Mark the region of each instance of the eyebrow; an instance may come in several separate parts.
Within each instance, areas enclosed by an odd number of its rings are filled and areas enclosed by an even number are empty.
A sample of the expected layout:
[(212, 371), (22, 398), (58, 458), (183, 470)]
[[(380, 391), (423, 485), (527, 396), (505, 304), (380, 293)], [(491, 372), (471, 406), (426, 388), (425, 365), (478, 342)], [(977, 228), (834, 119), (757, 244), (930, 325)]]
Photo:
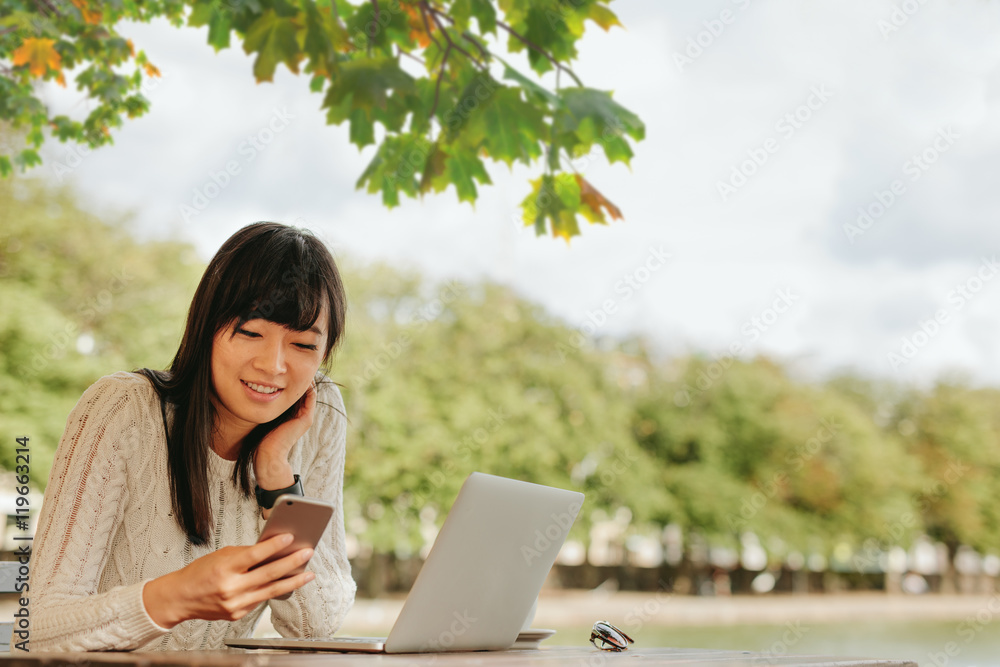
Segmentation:
[(324, 332), (316, 325), (315, 324), (306, 331), (315, 333), (318, 335), (323, 335)]

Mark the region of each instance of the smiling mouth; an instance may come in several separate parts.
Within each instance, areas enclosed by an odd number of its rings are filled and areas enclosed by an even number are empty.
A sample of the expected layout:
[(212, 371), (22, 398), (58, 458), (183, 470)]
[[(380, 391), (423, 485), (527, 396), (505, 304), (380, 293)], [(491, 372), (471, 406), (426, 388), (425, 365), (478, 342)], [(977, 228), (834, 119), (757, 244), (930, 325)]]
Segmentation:
[(262, 394), (273, 394), (281, 390), (281, 388), (258, 384), (242, 380), (240, 381), (252, 390)]

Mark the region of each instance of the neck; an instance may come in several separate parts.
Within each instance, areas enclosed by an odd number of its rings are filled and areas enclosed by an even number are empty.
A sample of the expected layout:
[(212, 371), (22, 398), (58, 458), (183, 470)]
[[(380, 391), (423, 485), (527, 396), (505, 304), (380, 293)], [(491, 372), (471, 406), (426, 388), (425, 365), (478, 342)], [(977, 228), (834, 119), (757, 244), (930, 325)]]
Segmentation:
[(213, 451), (224, 459), (232, 461), (236, 460), (245, 438), (253, 428), (252, 424), (234, 420), (232, 416), (217, 406), (211, 444)]

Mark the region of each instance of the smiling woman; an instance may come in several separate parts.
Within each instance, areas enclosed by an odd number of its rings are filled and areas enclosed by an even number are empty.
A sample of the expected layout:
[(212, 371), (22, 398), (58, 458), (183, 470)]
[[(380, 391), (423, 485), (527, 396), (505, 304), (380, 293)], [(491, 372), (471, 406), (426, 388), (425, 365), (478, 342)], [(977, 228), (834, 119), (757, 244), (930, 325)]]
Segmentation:
[[(331, 253), (313, 235), (276, 223), (257, 223), (241, 229), (222, 246), (206, 270), (193, 299), (182, 342), (169, 370), (119, 373), (100, 379), (85, 393), (69, 417), (56, 456), (38, 526), (30, 585), (33, 592), (31, 646), (34, 650), (100, 650), (221, 648), (225, 639), (250, 636), (265, 607), (270, 605), (274, 626), (285, 636), (333, 635), (353, 601), (355, 589), (345, 551), (342, 499), (346, 422), (340, 390), (319, 370), (343, 336), (346, 297)], [(288, 544), (286, 535), (255, 544), (274, 497), (281, 492), (303, 492), (335, 503), (339, 510), (315, 551), (307, 549), (255, 568)], [(308, 560), (311, 571), (286, 577)]]

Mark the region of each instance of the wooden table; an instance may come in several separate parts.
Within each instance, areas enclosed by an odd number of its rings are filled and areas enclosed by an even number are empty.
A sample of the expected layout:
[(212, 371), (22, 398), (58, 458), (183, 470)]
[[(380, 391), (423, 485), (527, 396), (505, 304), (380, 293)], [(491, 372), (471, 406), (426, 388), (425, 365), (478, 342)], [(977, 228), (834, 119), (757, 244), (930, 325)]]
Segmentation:
[(347, 654), (330, 652), (318, 653), (274, 651), (253, 651), (238, 649), (199, 652), (61, 653), (17, 653), (0, 656), (0, 667), (119, 667), (126, 665), (141, 667), (319, 667), (323, 665), (396, 666), (411, 665), (416, 667), (473, 665), (479, 667), (509, 667), (524, 665), (591, 667), (604, 667), (609, 664), (662, 665), (678, 666), (695, 664), (699, 667), (755, 667), (804, 665), (820, 667), (919, 667), (912, 661), (872, 660), (815, 656), (780, 656), (744, 651), (728, 651), (697, 649), (643, 648), (614, 653), (579, 647), (547, 647), (542, 649), (432, 654)]

